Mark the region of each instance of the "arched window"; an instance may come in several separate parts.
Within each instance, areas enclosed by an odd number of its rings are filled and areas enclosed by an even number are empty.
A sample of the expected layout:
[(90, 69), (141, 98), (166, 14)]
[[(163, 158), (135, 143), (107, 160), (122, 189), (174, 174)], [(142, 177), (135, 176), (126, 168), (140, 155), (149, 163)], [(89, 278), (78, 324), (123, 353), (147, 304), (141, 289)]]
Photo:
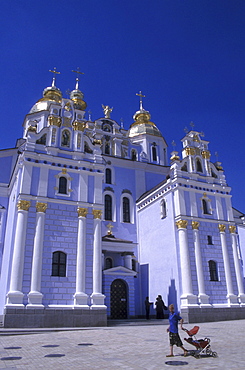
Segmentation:
[(212, 236), (210, 235), (207, 236), (208, 241), (208, 245), (213, 245), (212, 238)]
[(47, 134), (45, 134), (41, 136), (41, 138), (36, 141), (36, 144), (46, 145), (46, 142)]
[(111, 257), (107, 257), (105, 260), (105, 269), (109, 269), (113, 267), (113, 262)]
[(182, 171), (186, 171), (187, 172), (188, 171), (187, 167), (187, 163), (184, 163), (184, 164), (181, 168)]
[(92, 153), (92, 151), (89, 147), (88, 143), (85, 141), (84, 144), (84, 152), (87, 153)]
[(135, 151), (134, 148), (131, 152), (131, 159), (134, 161), (138, 160), (137, 159), (136, 149)]
[(105, 175), (106, 179), (105, 180), (107, 181), (104, 181), (108, 184), (111, 184), (111, 169), (107, 168), (106, 169), (106, 174), (105, 172), (106, 177)]
[(130, 202), (129, 198), (125, 197), (123, 197), (123, 222), (127, 222), (130, 223)]
[(106, 194), (105, 197), (104, 210), (105, 220), (107, 220), (112, 221), (112, 197), (110, 195)]
[(217, 264), (214, 260), (210, 260), (208, 261), (209, 267), (210, 281), (219, 281), (218, 277)]
[(202, 167), (201, 161), (198, 159), (196, 161), (196, 168), (198, 172), (203, 172)]
[(210, 214), (209, 210), (209, 206), (207, 200), (203, 199), (202, 200), (203, 213), (206, 214)]
[(167, 216), (166, 207), (166, 203), (165, 199), (162, 199), (161, 202), (161, 217), (162, 219), (166, 217)]
[(63, 176), (62, 175), (59, 179), (59, 191), (57, 191), (61, 194), (67, 194), (67, 178)]
[(63, 252), (58, 251), (53, 253), (52, 262), (52, 276), (66, 277), (66, 254)]
[(62, 146), (70, 147), (70, 134), (69, 130), (64, 130), (62, 133), (61, 147)]
[(157, 153), (156, 146), (152, 146), (152, 157), (153, 161), (157, 161)]

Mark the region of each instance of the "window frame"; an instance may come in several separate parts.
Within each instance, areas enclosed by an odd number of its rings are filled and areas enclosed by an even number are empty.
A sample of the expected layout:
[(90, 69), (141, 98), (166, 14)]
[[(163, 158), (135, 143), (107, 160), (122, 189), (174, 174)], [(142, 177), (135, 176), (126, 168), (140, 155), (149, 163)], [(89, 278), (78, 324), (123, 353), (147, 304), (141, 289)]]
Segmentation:
[[(65, 252), (61, 251), (54, 251), (52, 254), (52, 272), (51, 276), (58, 277), (66, 277), (67, 275), (67, 255)], [(61, 257), (65, 257), (65, 262), (63, 263), (62, 264)], [(58, 262), (54, 261), (56, 256), (58, 256)], [(56, 268), (57, 266), (57, 273), (53, 273)], [(63, 270), (64, 267), (64, 273), (61, 273), (61, 269)]]

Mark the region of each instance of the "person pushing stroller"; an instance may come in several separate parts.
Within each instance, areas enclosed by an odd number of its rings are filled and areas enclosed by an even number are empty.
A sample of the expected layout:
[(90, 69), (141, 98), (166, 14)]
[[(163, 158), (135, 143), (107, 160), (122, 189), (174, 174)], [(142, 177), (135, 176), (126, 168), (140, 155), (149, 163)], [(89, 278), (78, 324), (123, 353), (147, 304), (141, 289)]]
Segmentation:
[(178, 321), (180, 321), (180, 325), (182, 330), (183, 319), (178, 315), (180, 314), (174, 312), (174, 305), (170, 303), (169, 308), (170, 313), (169, 316), (169, 326), (167, 329), (168, 334), (169, 332), (170, 346), (170, 354), (165, 356), (168, 357), (173, 357), (173, 346), (176, 345), (181, 348), (184, 352), (184, 356), (186, 357), (188, 353), (188, 352), (183, 346), (183, 344), (180, 337), (178, 333)]

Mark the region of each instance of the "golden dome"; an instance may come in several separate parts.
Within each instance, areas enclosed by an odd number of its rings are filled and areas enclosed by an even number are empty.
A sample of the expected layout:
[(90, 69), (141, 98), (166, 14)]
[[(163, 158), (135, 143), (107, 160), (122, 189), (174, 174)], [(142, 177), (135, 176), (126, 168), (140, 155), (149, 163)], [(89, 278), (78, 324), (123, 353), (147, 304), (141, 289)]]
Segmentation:
[(150, 113), (142, 108), (134, 114), (133, 118), (134, 118), (135, 122), (131, 124), (130, 128), (128, 132), (128, 136), (131, 137), (137, 136), (139, 135), (146, 134), (155, 136), (162, 137), (162, 135), (160, 131), (154, 123), (150, 121), (151, 117)]
[(83, 100), (84, 96), (82, 92), (77, 88), (71, 92), (70, 95), (70, 99), (73, 101), (75, 109), (83, 110), (84, 111), (86, 109), (87, 105), (85, 101)]

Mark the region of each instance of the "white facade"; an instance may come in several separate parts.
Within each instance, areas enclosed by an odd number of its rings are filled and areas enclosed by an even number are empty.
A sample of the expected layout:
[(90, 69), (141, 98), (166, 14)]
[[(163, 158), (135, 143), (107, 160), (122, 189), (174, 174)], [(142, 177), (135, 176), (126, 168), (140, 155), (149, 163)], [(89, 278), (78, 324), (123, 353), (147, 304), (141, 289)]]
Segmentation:
[(118, 319), (144, 316), (144, 300), (147, 295), (153, 302), (158, 294), (162, 295), (166, 304), (175, 303), (189, 318), (207, 315), (203, 310), (213, 312), (213, 308), (239, 308), (238, 318), (243, 316), (245, 300), (242, 268), (243, 232), (239, 237), (237, 231), (241, 229), (241, 214), (235, 214), (232, 208), (230, 192), (220, 163), (211, 164), (208, 142), (202, 139), (197, 131), (189, 131), (183, 140), (182, 161), (173, 151), (170, 167), (167, 162), (167, 145), (161, 133), (151, 119), (150, 113), (143, 108), (142, 101), (129, 130), (124, 130), (110, 117), (111, 109), (104, 105), (104, 117), (93, 122), (85, 118), (86, 104), (77, 83), (76, 89), (71, 92), (70, 99), (64, 99), (60, 90), (56, 87), (54, 78), (52, 86), (44, 90), (43, 96), (25, 117), (23, 138), (18, 140), (16, 148), (0, 151), (0, 164), (3, 170), (0, 176), (0, 239), (1, 255), (0, 312), (5, 326), (75, 326), (106, 325), (107, 317)]

